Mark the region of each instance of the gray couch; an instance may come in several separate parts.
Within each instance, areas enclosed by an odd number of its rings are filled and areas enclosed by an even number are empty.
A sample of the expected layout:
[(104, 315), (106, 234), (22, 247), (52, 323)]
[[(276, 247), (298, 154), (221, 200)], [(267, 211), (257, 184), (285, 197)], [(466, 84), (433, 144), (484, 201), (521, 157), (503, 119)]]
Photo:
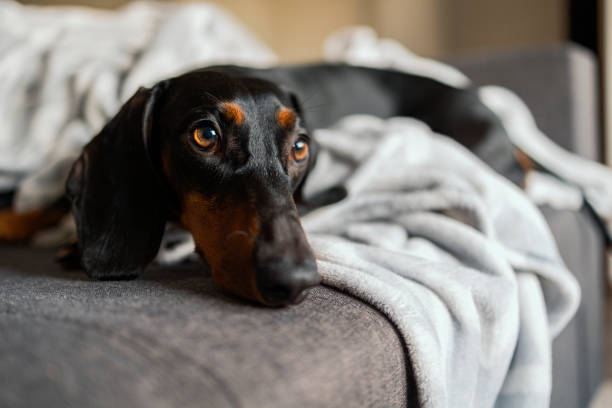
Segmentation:
[[(0, 246), (0, 407), (158, 407), (346, 407), (355, 406), (392, 407), (417, 406), (410, 364), (394, 326), (380, 313), (356, 299), (326, 287), (317, 287), (302, 305), (282, 309), (268, 309), (243, 302), (220, 292), (211, 280), (194, 265), (169, 268), (152, 267), (139, 280), (123, 282), (93, 282), (80, 273), (64, 271), (53, 262), (53, 250)], [(565, 147), (592, 157), (597, 139), (593, 57), (577, 48), (559, 47), (452, 61), (479, 84), (494, 83), (512, 88), (531, 106), (541, 128)], [(603, 236), (588, 211), (574, 213), (546, 208), (542, 209), (558, 241), (563, 257), (582, 285), (583, 303), (575, 319), (555, 342), (552, 407), (586, 407), (602, 376)]]

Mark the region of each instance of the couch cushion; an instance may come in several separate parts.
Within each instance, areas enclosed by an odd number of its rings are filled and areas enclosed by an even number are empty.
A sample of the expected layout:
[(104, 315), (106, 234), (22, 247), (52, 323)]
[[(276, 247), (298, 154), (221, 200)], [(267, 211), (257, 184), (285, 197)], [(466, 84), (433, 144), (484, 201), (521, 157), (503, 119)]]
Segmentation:
[(553, 343), (553, 387), (550, 407), (561, 408), (586, 407), (602, 381), (603, 375), (603, 319), (605, 294), (604, 269), (604, 237), (597, 223), (586, 209), (579, 212), (565, 211), (544, 207), (542, 211), (552, 230), (564, 262), (577, 279), (582, 290), (582, 300), (574, 318)]
[(405, 406), (407, 389), (405, 354), (395, 329), (384, 316), (356, 299), (325, 287), (319, 287), (299, 306), (278, 309), (263, 308), (225, 295), (216, 288), (211, 278), (194, 265), (169, 268), (152, 268), (141, 278), (133, 281), (101, 282), (88, 280), (80, 271), (66, 272), (54, 263), (52, 251), (0, 246), (0, 406), (93, 407), (105, 406), (160, 407), (174, 406), (241, 407), (288, 407)]

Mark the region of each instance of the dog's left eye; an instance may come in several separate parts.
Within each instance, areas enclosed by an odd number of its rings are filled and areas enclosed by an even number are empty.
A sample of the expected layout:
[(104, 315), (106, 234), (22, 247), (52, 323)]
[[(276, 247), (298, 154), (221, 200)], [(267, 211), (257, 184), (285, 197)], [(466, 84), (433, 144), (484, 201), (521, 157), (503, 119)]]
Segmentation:
[(309, 148), (307, 140), (306, 141), (303, 137), (299, 137), (293, 144), (291, 153), (291, 157), (295, 162), (299, 163), (304, 162), (308, 158), (309, 154)]
[(201, 148), (209, 152), (218, 150), (219, 142), (219, 135), (217, 130), (212, 126), (208, 125), (204, 125), (196, 128), (192, 131), (192, 138), (197, 145)]

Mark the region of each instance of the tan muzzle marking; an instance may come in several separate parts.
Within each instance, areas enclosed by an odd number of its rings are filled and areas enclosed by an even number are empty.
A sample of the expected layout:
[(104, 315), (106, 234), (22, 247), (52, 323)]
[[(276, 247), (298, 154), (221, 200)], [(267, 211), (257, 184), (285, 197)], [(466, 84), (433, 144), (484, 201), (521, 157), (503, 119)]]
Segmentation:
[(208, 198), (199, 193), (188, 193), (184, 200), (181, 221), (186, 228), (192, 233), (196, 247), (209, 264), (213, 278), (225, 290), (242, 297), (263, 302), (256, 285), (254, 259), (254, 252), (255, 242), (260, 226), (253, 204), (247, 200), (240, 202), (229, 199), (221, 200)]

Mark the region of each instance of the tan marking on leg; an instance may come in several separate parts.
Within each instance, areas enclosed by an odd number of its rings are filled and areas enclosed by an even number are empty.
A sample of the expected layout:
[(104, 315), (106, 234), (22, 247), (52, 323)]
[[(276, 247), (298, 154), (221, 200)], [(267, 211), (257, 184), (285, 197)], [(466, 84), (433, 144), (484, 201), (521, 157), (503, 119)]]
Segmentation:
[(63, 208), (50, 208), (48, 209), (38, 210), (21, 213), (17, 213), (11, 209), (0, 210), (0, 241), (17, 242), (29, 240), (35, 233), (43, 229), (48, 228), (57, 224), (65, 214), (69, 211)]
[(524, 170), (527, 172), (535, 169), (536, 165), (533, 161), (526, 153), (519, 149), (515, 149), (515, 156), (519, 164), (522, 168)]

